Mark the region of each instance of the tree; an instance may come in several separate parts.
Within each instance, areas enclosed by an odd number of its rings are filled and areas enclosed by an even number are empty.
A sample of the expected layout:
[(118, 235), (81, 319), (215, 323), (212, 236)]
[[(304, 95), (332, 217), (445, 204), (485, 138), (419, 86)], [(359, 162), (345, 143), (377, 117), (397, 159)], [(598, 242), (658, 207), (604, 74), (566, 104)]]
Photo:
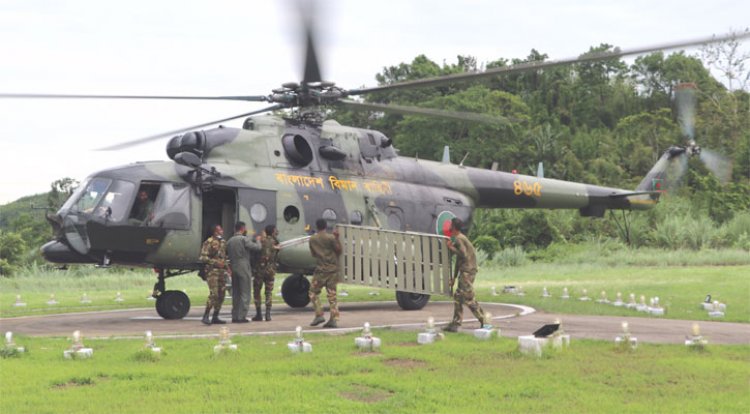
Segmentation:
[(78, 187), (79, 183), (77, 180), (67, 177), (56, 180), (51, 185), (51, 189), (48, 195), (48, 206), (50, 210), (57, 211), (61, 207), (65, 200), (67, 200), (72, 194), (74, 190)]
[(10, 232), (0, 231), (0, 275), (5, 276), (10, 276), (16, 269), (18, 264), (22, 261), (23, 255), (26, 251), (26, 245), (22, 237), (18, 233)]

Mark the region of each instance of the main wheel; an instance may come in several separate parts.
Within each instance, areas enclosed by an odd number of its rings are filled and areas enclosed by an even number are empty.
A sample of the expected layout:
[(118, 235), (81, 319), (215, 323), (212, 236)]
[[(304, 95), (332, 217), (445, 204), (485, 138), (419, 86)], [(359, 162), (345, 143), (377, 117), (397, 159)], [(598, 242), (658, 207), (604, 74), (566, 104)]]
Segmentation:
[(306, 277), (300, 274), (291, 274), (284, 281), (281, 288), (282, 297), (286, 304), (294, 308), (298, 308), (305, 307), (310, 302), (309, 295), (309, 291), (310, 283)]
[(429, 301), (430, 295), (414, 293), (398, 291), (396, 293), (396, 299), (399, 306), (404, 310), (418, 310), (423, 308)]
[(156, 306), (156, 310), (159, 315), (160, 316), (165, 319), (181, 319), (186, 316), (191, 306), (189, 298), (184, 292), (172, 290), (164, 292), (159, 296), (157, 297)]

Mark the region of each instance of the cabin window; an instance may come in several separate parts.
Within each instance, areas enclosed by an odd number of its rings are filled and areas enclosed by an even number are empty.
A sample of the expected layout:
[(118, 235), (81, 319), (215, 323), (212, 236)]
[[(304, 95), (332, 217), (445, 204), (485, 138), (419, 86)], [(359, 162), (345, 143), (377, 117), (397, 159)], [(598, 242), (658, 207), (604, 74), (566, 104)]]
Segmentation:
[(334, 210), (330, 209), (325, 209), (322, 214), (322, 218), (327, 222), (329, 226), (332, 226), (336, 224), (337, 216), (336, 212)]
[(363, 222), (363, 216), (361, 212), (357, 210), (355, 210), (351, 212), (350, 217), (350, 223), (356, 225), (361, 225)]
[(267, 217), (267, 212), (268, 214), (267, 208), (262, 203), (256, 203), (251, 206), (250, 215), (253, 221), (260, 223), (265, 221)]
[(298, 222), (300, 217), (300, 213), (296, 206), (292, 206), (290, 205), (285, 208), (283, 212), (284, 219), (287, 223), (292, 224), (296, 223)]

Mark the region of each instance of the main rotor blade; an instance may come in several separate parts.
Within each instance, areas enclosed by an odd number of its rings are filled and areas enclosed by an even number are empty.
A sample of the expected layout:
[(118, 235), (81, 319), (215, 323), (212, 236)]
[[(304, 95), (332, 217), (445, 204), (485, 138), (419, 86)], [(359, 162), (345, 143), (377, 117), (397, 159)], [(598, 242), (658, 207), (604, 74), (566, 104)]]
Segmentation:
[(298, 0), (298, 7), (301, 17), (302, 25), (304, 29), (305, 43), (305, 60), (302, 84), (308, 83), (319, 82), (322, 80), (315, 44), (315, 18), (314, 1), (308, 1), (307, 6), (300, 0)]
[(396, 113), (408, 115), (419, 115), (447, 119), (451, 119), (463, 121), (472, 121), (498, 125), (508, 125), (512, 122), (505, 117), (467, 112), (449, 111), (437, 109), (389, 104), (381, 104), (365, 102), (359, 102), (345, 99), (341, 99), (339, 103), (352, 109), (374, 111), (379, 111)]
[(284, 108), (284, 105), (277, 104), (269, 107), (238, 115), (222, 119), (182, 128), (138, 139), (117, 144), (110, 146), (97, 149), (99, 151), (106, 151), (117, 150), (135, 146), (163, 138), (167, 136), (176, 135), (183, 132), (200, 128), (253, 115), (278, 109)]
[(737, 40), (750, 37), (750, 32), (736, 33), (677, 42), (624, 50), (617, 48), (615, 50), (556, 60), (528, 62), (504, 67), (493, 68), (480, 72), (459, 73), (448, 75), (402, 82), (381, 86), (349, 90), (347, 95), (360, 95), (369, 93), (430, 86), (438, 86), (461, 81), (488, 78), (503, 74), (521, 73), (559, 66), (572, 64), (598, 61), (648, 53), (663, 50), (669, 50), (731, 40)]
[(75, 94), (40, 94), (18, 93), (0, 93), (0, 98), (47, 99), (122, 99), (145, 100), (225, 100), (240, 101), (263, 102), (268, 100), (267, 96), (260, 95), (254, 96), (171, 96), (167, 95), (163, 96), (155, 95), (97, 95)]

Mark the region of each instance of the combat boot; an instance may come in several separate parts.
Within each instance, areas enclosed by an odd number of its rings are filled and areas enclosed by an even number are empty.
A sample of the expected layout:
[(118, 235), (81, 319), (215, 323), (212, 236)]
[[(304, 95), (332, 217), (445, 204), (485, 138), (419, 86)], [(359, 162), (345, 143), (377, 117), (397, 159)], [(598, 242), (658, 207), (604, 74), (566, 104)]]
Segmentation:
[(260, 306), (256, 306), (256, 315), (250, 320), (255, 321), (262, 321), (263, 319), (261, 312), (261, 308)]
[(211, 325), (211, 320), (209, 319), (210, 311), (211, 308), (207, 306), (201, 322), (206, 325)]
[(322, 326), (325, 328), (337, 328), (337, 322), (335, 319), (331, 318)]
[(324, 322), (325, 322), (325, 318), (322, 316), (315, 316), (315, 317), (311, 323), (310, 326), (316, 326)]
[(265, 316), (265, 321), (271, 321), (271, 305), (266, 305)]
[(443, 328), (443, 331), (448, 332), (454, 332), (454, 333), (458, 332), (458, 325), (451, 323), (449, 324)]
[(218, 309), (214, 311), (212, 320), (211, 321), (212, 324), (226, 324), (226, 322), (220, 319), (219, 318), (219, 311)]

